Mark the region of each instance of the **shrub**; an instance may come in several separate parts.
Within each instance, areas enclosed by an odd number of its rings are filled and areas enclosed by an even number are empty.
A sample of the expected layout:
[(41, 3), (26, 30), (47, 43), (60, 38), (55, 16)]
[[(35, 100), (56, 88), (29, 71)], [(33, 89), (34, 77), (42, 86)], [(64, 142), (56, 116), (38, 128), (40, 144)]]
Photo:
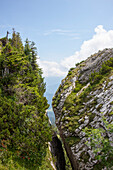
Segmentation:
[(113, 123), (111, 122), (112, 123), (107, 122), (105, 117), (103, 116), (102, 120), (106, 128), (105, 129), (105, 130), (101, 128), (97, 129), (91, 128), (93, 129), (84, 128), (86, 129), (82, 131), (85, 132), (87, 137), (87, 140), (86, 145), (90, 146), (91, 148), (92, 146), (92, 150), (95, 155), (95, 159), (98, 159), (96, 160), (101, 161), (101, 164), (110, 168), (113, 164), (112, 165), (113, 153), (113, 145), (112, 147), (113, 141), (109, 141), (109, 139), (102, 134), (106, 134), (107, 131), (111, 133), (113, 133)]

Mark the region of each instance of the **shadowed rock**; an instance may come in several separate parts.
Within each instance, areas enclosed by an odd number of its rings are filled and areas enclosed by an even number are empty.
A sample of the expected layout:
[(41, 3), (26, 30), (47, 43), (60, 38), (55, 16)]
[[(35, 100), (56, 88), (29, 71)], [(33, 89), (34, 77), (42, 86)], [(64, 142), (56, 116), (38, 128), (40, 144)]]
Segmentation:
[(57, 136), (55, 132), (52, 138), (51, 145), (51, 152), (55, 159), (55, 162), (57, 170), (65, 170), (65, 164), (66, 166), (64, 154), (61, 141), (60, 140)]

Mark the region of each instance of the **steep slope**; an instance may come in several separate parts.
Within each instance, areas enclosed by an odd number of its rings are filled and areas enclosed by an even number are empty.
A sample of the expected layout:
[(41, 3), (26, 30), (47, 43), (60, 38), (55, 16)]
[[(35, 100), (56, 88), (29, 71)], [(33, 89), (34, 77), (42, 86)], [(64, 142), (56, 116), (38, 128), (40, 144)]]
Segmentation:
[[(104, 115), (107, 121), (110, 123), (113, 121), (113, 49), (105, 49), (91, 56), (86, 60), (80, 63), (76, 64), (76, 68), (72, 68), (64, 80), (62, 80), (61, 84), (58, 89), (53, 99), (53, 109), (55, 114), (56, 120), (56, 124), (59, 130), (62, 139), (73, 169), (75, 170), (78, 169), (82, 170), (83, 169), (97, 169), (97, 166), (102, 164), (96, 160), (91, 147), (88, 147), (85, 143), (87, 139), (83, 130), (86, 127), (91, 128), (89, 127), (97, 128), (101, 127), (106, 130), (105, 124), (103, 122), (102, 115)], [(113, 142), (113, 134), (107, 131), (103, 135), (109, 139), (109, 141)], [(102, 165), (98, 168), (102, 169)]]
[(41, 165), (43, 160), (46, 155), (46, 151), (48, 147), (47, 143), (51, 140), (51, 131), (48, 119), (46, 115), (46, 111), (49, 106), (47, 100), (44, 96), (45, 89), (45, 85), (44, 80), (42, 76), (42, 72), (36, 62), (36, 48), (33, 42), (29, 44), (29, 40), (26, 40), (25, 48), (23, 45), (20, 38), (19, 33), (13, 32), (12, 39), (5, 39), (7, 38), (0, 39), (1, 44), (0, 63), (0, 148), (1, 152), (0, 157), (0, 163), (6, 165), (12, 158), (15, 163), (15, 159), (23, 167), (24, 164), (25, 169), (38, 169)]

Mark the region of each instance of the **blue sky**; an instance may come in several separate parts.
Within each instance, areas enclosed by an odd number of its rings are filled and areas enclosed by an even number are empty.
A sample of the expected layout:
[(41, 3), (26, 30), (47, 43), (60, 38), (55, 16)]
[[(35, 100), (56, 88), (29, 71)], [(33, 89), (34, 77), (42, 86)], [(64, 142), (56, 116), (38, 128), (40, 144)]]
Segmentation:
[[(57, 83), (65, 76), (70, 67), (74, 66), (76, 62), (78, 62), (88, 57), (92, 53), (96, 52), (100, 49), (107, 47), (113, 47), (113, 0), (31, 0), (17, 0), (19, 1), (11, 0), (0, 0), (0, 37), (6, 36), (6, 31), (12, 32), (12, 28), (15, 28), (16, 32), (20, 32), (23, 42), (24, 42), (27, 37), (30, 40), (35, 42), (38, 50), (38, 54), (40, 57), (40, 66), (43, 67), (44, 75), (48, 84)], [(54, 80), (56, 76), (56, 81)]]

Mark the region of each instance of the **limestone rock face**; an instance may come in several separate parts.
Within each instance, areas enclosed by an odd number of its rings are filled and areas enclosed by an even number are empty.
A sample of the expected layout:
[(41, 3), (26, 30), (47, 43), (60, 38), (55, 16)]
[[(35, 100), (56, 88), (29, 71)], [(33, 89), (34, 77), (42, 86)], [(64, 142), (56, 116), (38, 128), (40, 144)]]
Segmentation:
[[(53, 99), (53, 109), (55, 114), (56, 120), (56, 124), (58, 128), (68, 156), (70, 160), (72, 167), (74, 170), (78, 169), (82, 170), (86, 169), (87, 170), (95, 168), (98, 162), (95, 158), (94, 154), (90, 148), (85, 143), (87, 139), (84, 132), (82, 130), (86, 127), (101, 128), (105, 129), (106, 128), (104, 124), (102, 118), (102, 114), (110, 124), (113, 120), (113, 49), (105, 49), (91, 56), (86, 60), (77, 65), (76, 68), (71, 68), (67, 76), (61, 83)], [(105, 137), (109, 138), (110, 141), (113, 141), (113, 133), (108, 132), (106, 131)]]

